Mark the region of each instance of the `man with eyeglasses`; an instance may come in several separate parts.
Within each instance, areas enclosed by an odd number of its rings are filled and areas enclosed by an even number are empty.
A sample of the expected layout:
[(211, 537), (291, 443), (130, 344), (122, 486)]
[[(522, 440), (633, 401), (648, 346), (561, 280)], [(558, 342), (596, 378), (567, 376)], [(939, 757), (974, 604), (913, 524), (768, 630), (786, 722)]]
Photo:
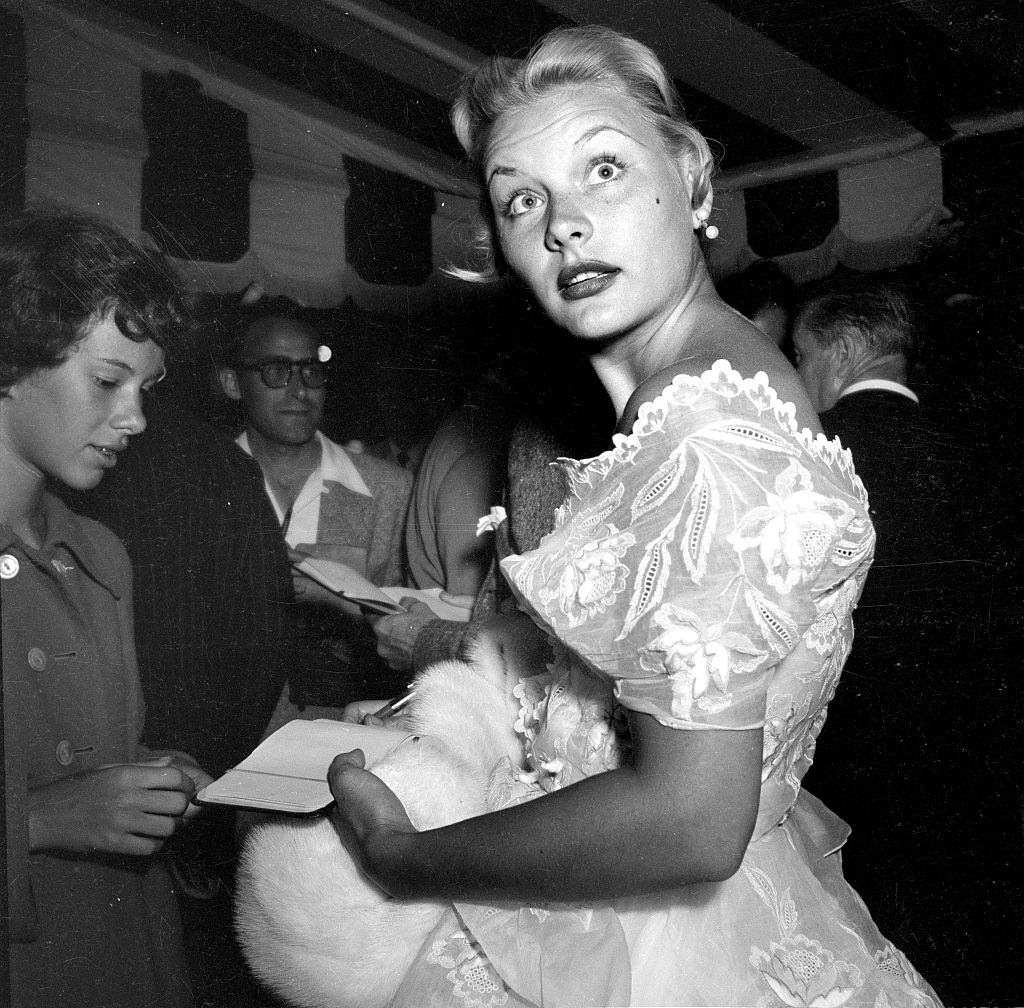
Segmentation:
[[(219, 379), (226, 396), (241, 404), (247, 424), (236, 443), (260, 463), (267, 491), (291, 552), (347, 564), (379, 586), (404, 584), (401, 537), (413, 479), (403, 468), (373, 456), (351, 454), (318, 431), (326, 400), (328, 348), (321, 345), (319, 334), (304, 321), (280, 315), (269, 315), (254, 320), (243, 333), (227, 366), (220, 368)], [(296, 570), (294, 578), (297, 600), (318, 610), (316, 622), (337, 655), (367, 674), (366, 686), (385, 668), (376, 655), (375, 643), (360, 611)]]

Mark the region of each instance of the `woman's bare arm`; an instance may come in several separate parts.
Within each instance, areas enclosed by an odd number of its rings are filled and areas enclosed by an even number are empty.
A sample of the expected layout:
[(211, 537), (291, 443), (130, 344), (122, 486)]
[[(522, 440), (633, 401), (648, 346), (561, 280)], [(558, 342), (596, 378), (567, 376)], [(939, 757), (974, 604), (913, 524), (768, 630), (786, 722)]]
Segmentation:
[(361, 760), (348, 754), (335, 759), (328, 778), (337, 801), (339, 826), (354, 837), (353, 851), (365, 873), (390, 894), (399, 898), (597, 900), (728, 878), (738, 869), (756, 820), (760, 786), (762, 731), (680, 730), (664, 727), (647, 714), (630, 714), (634, 756), (631, 763), (524, 804), (423, 833), (414, 831), (395, 795), (374, 776), (360, 769)]

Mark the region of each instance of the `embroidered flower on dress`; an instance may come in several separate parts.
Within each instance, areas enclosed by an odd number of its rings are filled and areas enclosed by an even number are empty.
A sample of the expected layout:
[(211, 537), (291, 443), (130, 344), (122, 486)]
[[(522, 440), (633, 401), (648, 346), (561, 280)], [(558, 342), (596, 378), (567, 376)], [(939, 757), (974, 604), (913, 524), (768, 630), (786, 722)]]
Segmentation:
[(748, 511), (727, 539), (736, 551), (753, 548), (758, 550), (767, 575), (768, 584), (784, 595), (795, 586), (811, 580), (830, 557), (834, 545), (855, 517), (855, 512), (846, 502), (814, 491), (809, 471), (796, 460), (791, 460), (785, 470), (776, 478), (775, 493), (766, 492), (767, 504)]
[[(632, 463), (641, 449), (641, 442), (636, 434), (626, 435), (616, 432), (612, 437), (612, 450), (608, 455), (609, 459), (620, 465)], [(608, 472), (612, 467), (609, 465)]]
[(680, 374), (675, 377), (670, 385), (666, 388), (662, 394), (665, 400), (673, 405), (692, 409), (706, 393), (703, 381), (698, 377), (684, 374)]
[(545, 588), (538, 593), (541, 602), (546, 606), (555, 601), (559, 610), (568, 617), (570, 626), (576, 626), (606, 610), (625, 589), (628, 570), (620, 559), (636, 541), (632, 533), (620, 533), (612, 526), (606, 526), (606, 535), (585, 543), (574, 550), (565, 563), (554, 591)]
[(508, 1003), (509, 997), (507, 989), (485, 955), (476, 943), (470, 939), (464, 931), (458, 930), (441, 939), (434, 941), (425, 957), (427, 962), (448, 970), (446, 978), (453, 986), (453, 997), (469, 1008), (497, 1008)]
[(861, 971), (853, 964), (838, 959), (818, 942), (800, 933), (772, 943), (767, 951), (753, 947), (750, 964), (760, 971), (765, 982), (782, 1003), (790, 1008), (837, 1008), (847, 1002), (862, 983)]
[(545, 793), (535, 782), (528, 779), (530, 775), (525, 775), (520, 767), (513, 763), (510, 757), (506, 756), (492, 769), (488, 778), (486, 799), (488, 811), (494, 811), (527, 802), (541, 796)]
[(667, 418), (669, 405), (664, 396), (660, 395), (653, 400), (643, 403), (639, 408), (636, 420), (633, 425), (631, 433), (634, 437), (645, 435), (663, 430)]
[(936, 1002), (924, 988), (922, 977), (917, 972), (904, 953), (890, 944), (883, 949), (876, 952), (874, 958), (877, 965), (882, 971), (905, 983), (909, 989), (917, 1004), (924, 1008), (937, 1008)]
[(765, 372), (758, 372), (753, 379), (744, 380), (744, 393), (759, 415), (775, 410), (778, 399), (776, 392), (771, 386), (768, 378)]
[(807, 646), (821, 655), (827, 655), (834, 649), (836, 633), (839, 628), (840, 624), (834, 613), (830, 610), (826, 610), (820, 614), (815, 622), (809, 629), (805, 635), (805, 642)]
[(806, 646), (823, 656), (834, 652), (848, 634), (848, 622), (860, 592), (860, 586), (855, 578), (849, 578), (834, 591), (816, 600), (815, 605), (819, 615), (805, 635)]
[(578, 662), (569, 668), (563, 678), (551, 685), (542, 704), (536, 710), (538, 725), (530, 732), (527, 750), (527, 758), (540, 787), (547, 791), (556, 790), (584, 777), (604, 772), (621, 764), (621, 754), (616, 733), (612, 726), (612, 693), (608, 681), (590, 673)]
[(771, 696), (766, 712), (764, 731), (762, 766), (762, 782), (773, 775), (784, 780), (796, 793), (800, 785), (800, 776), (795, 771), (795, 767), (806, 754), (808, 745), (813, 743), (825, 720), (825, 713), (816, 705), (812, 706), (811, 696), (804, 696), (798, 708), (789, 694), (778, 694)]
[(520, 701), (519, 715), (514, 725), (514, 730), (525, 737), (529, 742), (534, 736), (534, 732), (539, 723), (539, 708), (546, 698), (550, 685), (554, 680), (552, 673), (548, 672), (536, 676), (520, 679), (513, 688), (513, 696)]
[[(837, 589), (826, 596), (816, 601), (816, 606), (820, 615), (818, 620), (812, 627), (810, 631), (814, 632), (824, 618), (831, 615), (832, 619), (828, 624), (828, 630), (823, 623), (820, 629), (827, 634), (831, 634), (834, 628), (844, 626), (855, 608), (861, 589), (861, 585), (857, 578), (851, 577), (844, 581)], [(826, 650), (831, 651), (834, 647), (834, 638), (832, 645)], [(819, 653), (828, 653), (824, 651)]]
[(701, 379), (707, 389), (729, 400), (742, 392), (744, 379), (737, 371), (733, 370), (728, 361), (723, 359), (715, 362), (711, 368), (702, 374)]
[[(795, 434), (799, 433), (795, 416), (795, 404), (791, 401), (784, 401), (776, 399), (774, 403), (774, 414), (778, 423), (781, 428)], [(801, 433), (805, 432), (809, 435), (809, 430), (803, 427)], [(824, 452), (829, 450), (827, 444), (823, 448)], [(824, 435), (820, 436), (824, 439)]]
[(745, 635), (732, 631), (724, 631), (722, 626), (706, 627), (699, 615), (672, 604), (665, 604), (655, 614), (651, 623), (663, 631), (640, 651), (641, 666), (646, 670), (659, 673), (667, 672), (673, 691), (672, 715), (685, 720), (690, 718), (693, 706), (707, 713), (723, 710), (732, 702), (729, 686), (732, 673), (752, 671), (766, 656)]

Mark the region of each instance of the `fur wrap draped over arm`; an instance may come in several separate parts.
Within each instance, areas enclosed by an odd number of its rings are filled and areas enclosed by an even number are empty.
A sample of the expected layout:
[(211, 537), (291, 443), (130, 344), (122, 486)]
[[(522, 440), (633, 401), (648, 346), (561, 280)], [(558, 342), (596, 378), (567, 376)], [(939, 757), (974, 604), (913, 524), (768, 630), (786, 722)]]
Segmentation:
[[(255, 975), (289, 1003), (306, 1008), (374, 1008), (388, 1004), (425, 941), (449, 904), (443, 901), (418, 902), (391, 900), (359, 873), (329, 815), (309, 820), (275, 816), (255, 827), (247, 837), (240, 862), (236, 898), (236, 924), (243, 951)], [(536, 628), (525, 619), (522, 646), (495, 645), (482, 636), (471, 650), (468, 661), (441, 661), (419, 674), (403, 727), (420, 735), (418, 741), (400, 746), (370, 768), (397, 794), (417, 830), (433, 829), (543, 794), (566, 780), (567, 768), (546, 759), (547, 769), (527, 757), (528, 699), (542, 693), (554, 677), (553, 666), (537, 662)], [(597, 704), (597, 716), (606, 722), (611, 709), (609, 691), (607, 704)]]

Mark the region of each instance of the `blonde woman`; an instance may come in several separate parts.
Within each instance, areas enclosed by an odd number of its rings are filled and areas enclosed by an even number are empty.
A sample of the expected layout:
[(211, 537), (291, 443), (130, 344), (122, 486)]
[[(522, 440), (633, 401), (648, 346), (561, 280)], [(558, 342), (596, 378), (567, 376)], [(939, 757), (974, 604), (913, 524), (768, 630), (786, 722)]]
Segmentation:
[(713, 206), (708, 144), (685, 119), (664, 69), (646, 46), (602, 28), (557, 30), (521, 62), (495, 58), (468, 77), (452, 118), (485, 192), (491, 270), (512, 270), (552, 319), (583, 344), (621, 419), (612, 447), (594, 460), (566, 462), (574, 492), (537, 550), (502, 563), (521, 607), (553, 641), (553, 661), (516, 685), (525, 766), (492, 768), (490, 812), (437, 829), (416, 831), (392, 790), (363, 768), (360, 752), (338, 756), (329, 772), (340, 826), (364, 873), (396, 901), (444, 900), (449, 904), (391, 1002), (400, 1005), (936, 1005), (931, 988), (876, 930), (863, 904), (843, 880), (839, 855), (848, 827), (799, 787), (852, 639), (851, 614), (870, 564), (874, 539), (864, 493), (847, 452), (824, 438), (798, 378), (774, 344), (717, 297), (696, 239)]

